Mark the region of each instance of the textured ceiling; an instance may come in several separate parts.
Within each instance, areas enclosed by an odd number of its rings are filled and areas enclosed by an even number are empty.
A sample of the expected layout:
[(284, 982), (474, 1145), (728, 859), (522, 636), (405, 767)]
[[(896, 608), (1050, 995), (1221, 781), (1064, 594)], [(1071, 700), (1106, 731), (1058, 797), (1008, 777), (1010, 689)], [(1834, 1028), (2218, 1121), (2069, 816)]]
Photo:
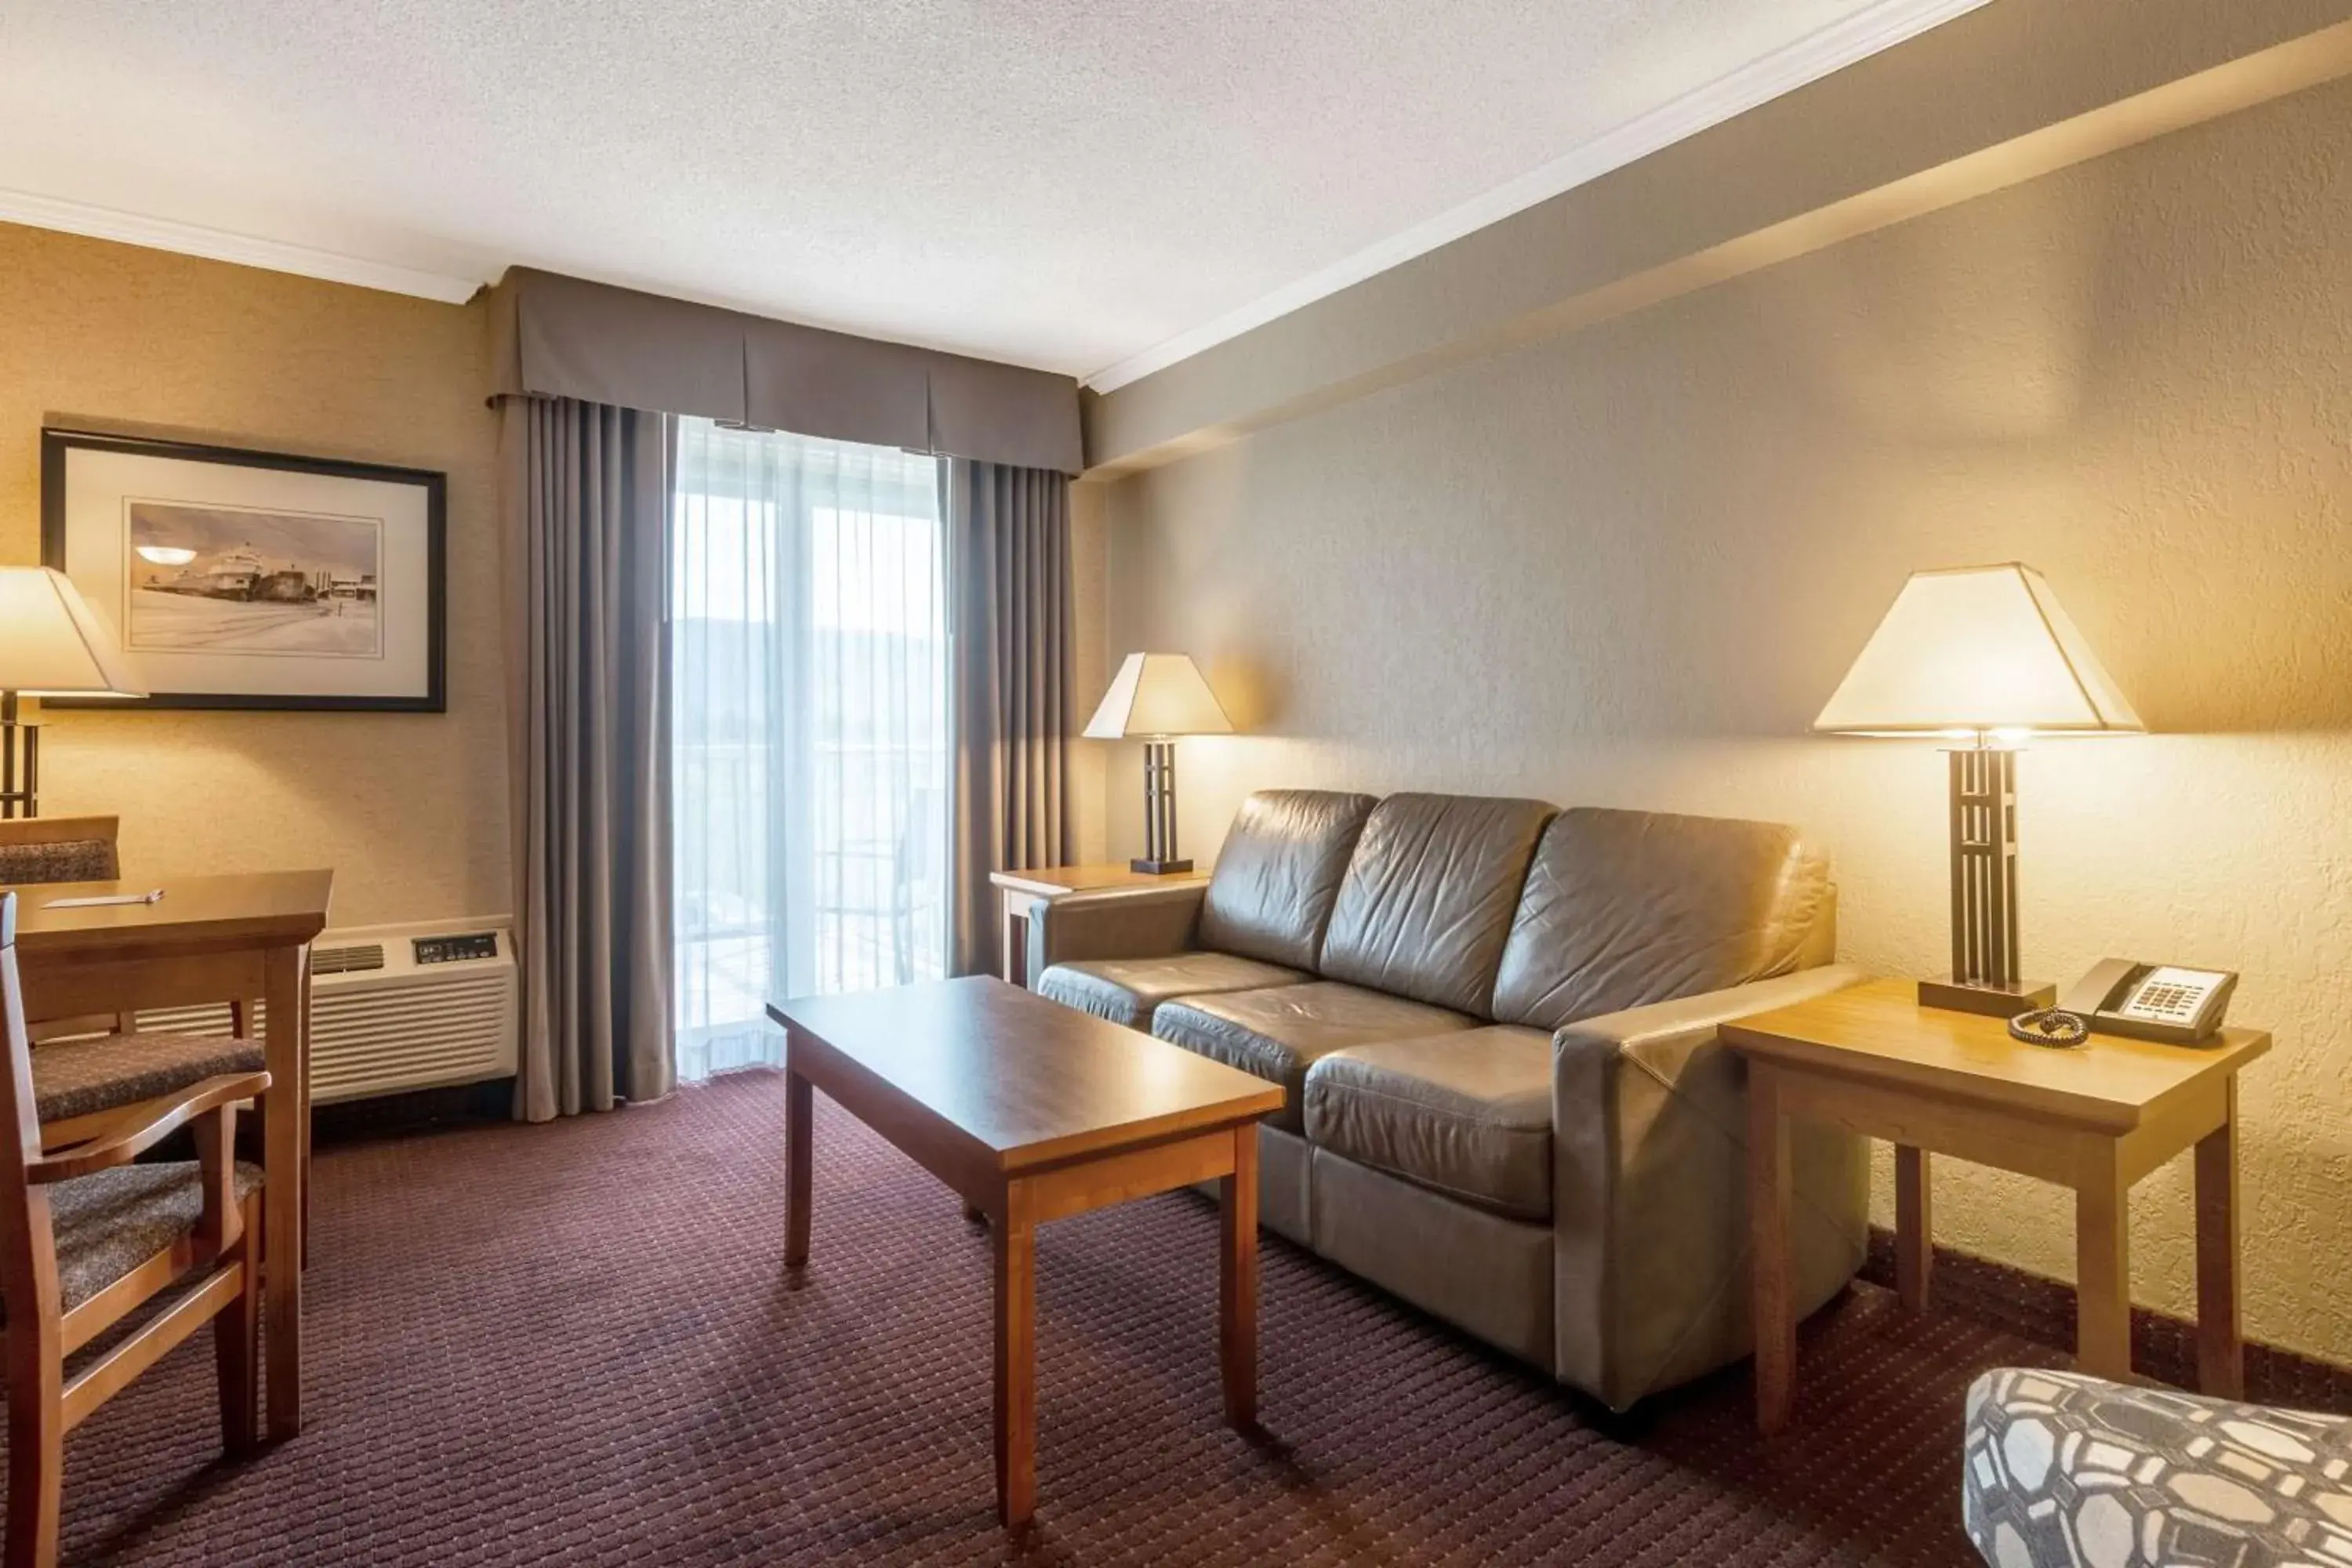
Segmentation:
[(0, 215), (12, 193), (219, 230), (473, 280), (519, 261), (835, 326), (1087, 374), (1211, 323), (1514, 180), (1832, 25), (1924, 5), (1885, 0), (684, 0), (625, 7), (570, 0), (16, 0), (0, 10)]

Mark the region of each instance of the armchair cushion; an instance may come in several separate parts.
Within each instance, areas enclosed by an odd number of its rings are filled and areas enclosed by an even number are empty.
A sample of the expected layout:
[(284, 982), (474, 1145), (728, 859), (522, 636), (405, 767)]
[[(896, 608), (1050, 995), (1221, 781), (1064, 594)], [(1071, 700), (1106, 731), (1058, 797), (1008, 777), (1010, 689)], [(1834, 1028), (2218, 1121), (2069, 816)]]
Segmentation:
[[(125, 1165), (49, 1186), (62, 1310), (69, 1310), (117, 1281), (150, 1258), (194, 1232), (204, 1206), (200, 1167), (194, 1161)], [(260, 1186), (263, 1172), (257, 1166), (239, 1161), (236, 1166), (236, 1190), (240, 1201)]]
[(1201, 915), (1201, 945), (1296, 969), (1314, 969), (1349, 857), (1375, 802), (1370, 795), (1305, 790), (1257, 791), (1244, 802), (1218, 855)]
[(1286, 985), (1307, 978), (1298, 972), (1224, 952), (1195, 952), (1163, 957), (1098, 960), (1054, 964), (1038, 977), (1034, 989), (1044, 996), (1108, 1020), (1149, 1031), (1156, 1009), (1164, 1003), (1186, 996)]
[(1310, 1142), (1356, 1162), (1513, 1218), (1539, 1221), (1551, 1216), (1551, 1040), (1540, 1030), (1496, 1026), (1461, 1033), (1352, 1047), (1324, 1056), (1308, 1068), (1305, 1082), (1305, 1124)]
[(1153, 1017), (1153, 1035), (1286, 1087), (1286, 1103), (1269, 1123), (1291, 1132), (1302, 1131), (1305, 1077), (1310, 1066), (1323, 1056), (1355, 1046), (1459, 1031), (1472, 1024), (1465, 1016), (1376, 992), (1329, 981), (1197, 997), (1161, 1004)]
[(1963, 1522), (1979, 1554), (1998, 1568), (2145, 1568), (2153, 1564), (2229, 1564), (2232, 1568), (2270, 1568), (2352, 1561), (2352, 1418), (2294, 1413), (2157, 1389), (2118, 1385), (2075, 1373), (2011, 1368), (1980, 1376), (1969, 1393), (1964, 1449)]
[(47, 1123), (116, 1109), (175, 1093), (208, 1078), (265, 1070), (265, 1051), (260, 1042), (213, 1037), (163, 1034), (131, 1034), (52, 1042), (31, 1052), (31, 1068), (38, 1121)]

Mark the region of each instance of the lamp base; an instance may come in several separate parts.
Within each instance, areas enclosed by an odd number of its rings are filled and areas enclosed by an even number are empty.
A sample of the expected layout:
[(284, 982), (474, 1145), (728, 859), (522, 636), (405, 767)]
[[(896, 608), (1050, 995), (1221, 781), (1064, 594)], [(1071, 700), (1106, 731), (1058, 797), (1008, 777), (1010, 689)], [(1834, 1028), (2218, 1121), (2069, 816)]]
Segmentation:
[(1167, 875), (1189, 873), (1193, 869), (1193, 863), (1190, 858), (1171, 859), (1139, 858), (1130, 859), (1130, 869), (1139, 873), (1153, 875)]
[(1997, 985), (1978, 982), (1961, 982), (1946, 975), (1917, 981), (1917, 1000), (1922, 1006), (2006, 1018), (2054, 1005), (2057, 993), (2053, 982), (2015, 982)]

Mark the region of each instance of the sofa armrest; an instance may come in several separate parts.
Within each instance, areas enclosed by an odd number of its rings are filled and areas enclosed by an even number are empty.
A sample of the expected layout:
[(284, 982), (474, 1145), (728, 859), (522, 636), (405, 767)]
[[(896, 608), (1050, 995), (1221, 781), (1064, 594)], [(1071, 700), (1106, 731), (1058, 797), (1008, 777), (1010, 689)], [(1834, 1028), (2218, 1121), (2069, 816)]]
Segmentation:
[[(1555, 1032), (1553, 1077), (1556, 1373), (1617, 1409), (1738, 1358), (1752, 1349), (1748, 1280), (1745, 1062), (1718, 1037), (1723, 1023), (1852, 985), (1864, 977), (1857, 969), (1830, 965), (1580, 1021)], [(1861, 1266), (1866, 1244), (1868, 1161), (1862, 1139), (1802, 1124), (1792, 1130), (1796, 1306), (1808, 1312), (1836, 1293)]]
[(1034, 988), (1045, 969), (1055, 963), (1082, 960), (1171, 956), (1192, 949), (1196, 937), (1205, 883), (1175, 888), (1082, 893), (1036, 901), (1031, 909), (1028, 950), (1028, 983)]

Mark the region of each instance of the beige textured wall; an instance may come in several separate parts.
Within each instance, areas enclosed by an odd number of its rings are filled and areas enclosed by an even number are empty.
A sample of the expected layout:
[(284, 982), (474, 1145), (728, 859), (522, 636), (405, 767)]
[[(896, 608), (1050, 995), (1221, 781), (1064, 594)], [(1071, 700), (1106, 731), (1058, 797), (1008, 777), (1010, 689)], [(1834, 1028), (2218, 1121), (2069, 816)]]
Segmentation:
[[(2352, 1362), (2352, 88), (2336, 85), (2213, 122), (1574, 335), (1433, 376), (1118, 483), (1111, 494), (1108, 650), (1183, 648), (1198, 655), (1251, 736), (1183, 743), (1185, 842), (1212, 851), (1238, 795), (1262, 784), (1427, 787), (1795, 820), (1838, 857), (1846, 956), (1886, 973), (1930, 972), (1945, 955), (1942, 758), (1927, 746), (1807, 738), (1805, 728), (1909, 569), (2016, 557), (2041, 566), (2158, 735), (2038, 747), (2023, 760), (2024, 921), (2030, 968), (2063, 983), (2107, 952), (2242, 968), (2236, 1016), (2276, 1029), (2279, 1047), (2245, 1082), (2246, 1301), (2256, 1337)], [(2071, 1278), (2071, 1205), (2057, 1191), (1947, 1162), (1937, 1172), (1940, 1240)], [(2192, 1303), (2188, 1173), (2176, 1163), (2135, 1197), (2137, 1298), (2178, 1311)], [(1112, 756), (1105, 804), (1114, 854), (1139, 842), (1131, 749)]]
[(509, 904), (494, 501), (496, 424), (487, 409), (484, 324), (478, 310), (0, 224), (0, 562), (39, 559), (38, 433), (44, 423), (107, 423), (241, 445), (448, 471), (449, 711), (445, 715), (161, 712), (54, 712), (45, 745), (44, 815), (110, 811), (122, 816), (126, 869), (141, 877), (241, 868), (334, 868), (337, 924), (499, 913)]

